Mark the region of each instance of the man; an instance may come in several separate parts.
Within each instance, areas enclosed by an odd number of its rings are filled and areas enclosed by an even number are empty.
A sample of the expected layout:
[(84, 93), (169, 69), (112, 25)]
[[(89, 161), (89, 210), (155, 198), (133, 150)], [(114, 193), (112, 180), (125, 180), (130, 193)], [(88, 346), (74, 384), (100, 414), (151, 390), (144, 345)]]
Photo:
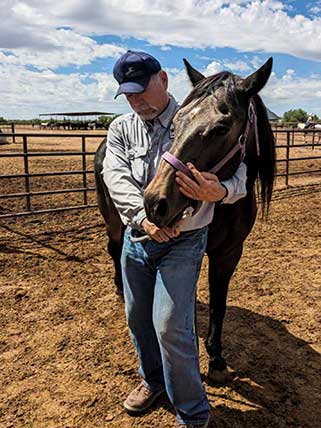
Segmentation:
[[(103, 175), (111, 196), (126, 227), (121, 263), (124, 285), (125, 306), (128, 324), (139, 359), (142, 382), (129, 395), (124, 403), (125, 409), (132, 413), (139, 413), (149, 408), (165, 390), (176, 411), (179, 428), (205, 428), (209, 425), (210, 407), (201, 381), (197, 345), (193, 325), (194, 315), (195, 291), (207, 239), (207, 226), (212, 220), (215, 202), (232, 203), (246, 195), (246, 166), (242, 163), (237, 172), (230, 180), (220, 183), (215, 175), (200, 172), (192, 165), (188, 165), (196, 179), (195, 183), (179, 171), (176, 179), (181, 192), (194, 199), (205, 201), (196, 215), (173, 227), (159, 228), (147, 219), (143, 203), (143, 192), (155, 174), (163, 153), (169, 149), (173, 141), (172, 119), (178, 108), (177, 102), (167, 91), (168, 82), (166, 73), (155, 58), (144, 52), (127, 51), (114, 65), (114, 76), (120, 85), (115, 97), (124, 93), (133, 111), (116, 119), (109, 128)], [(147, 234), (150, 239), (138, 242), (140, 237)]]

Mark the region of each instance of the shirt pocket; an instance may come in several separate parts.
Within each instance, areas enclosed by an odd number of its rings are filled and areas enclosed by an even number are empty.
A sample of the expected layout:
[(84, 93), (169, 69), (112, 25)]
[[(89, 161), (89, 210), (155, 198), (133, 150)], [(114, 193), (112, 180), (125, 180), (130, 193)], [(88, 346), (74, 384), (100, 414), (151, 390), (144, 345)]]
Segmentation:
[(138, 146), (129, 148), (127, 153), (130, 165), (133, 178), (138, 182), (141, 187), (144, 187), (147, 181), (148, 165), (148, 147)]

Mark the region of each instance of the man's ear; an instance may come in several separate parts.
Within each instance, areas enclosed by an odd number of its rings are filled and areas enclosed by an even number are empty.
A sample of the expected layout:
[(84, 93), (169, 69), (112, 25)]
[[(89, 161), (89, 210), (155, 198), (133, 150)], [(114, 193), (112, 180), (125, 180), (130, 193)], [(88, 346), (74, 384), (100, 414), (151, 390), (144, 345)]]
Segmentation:
[(167, 90), (168, 88), (168, 76), (166, 72), (167, 71), (162, 70), (159, 72), (159, 76), (163, 84), (165, 89)]

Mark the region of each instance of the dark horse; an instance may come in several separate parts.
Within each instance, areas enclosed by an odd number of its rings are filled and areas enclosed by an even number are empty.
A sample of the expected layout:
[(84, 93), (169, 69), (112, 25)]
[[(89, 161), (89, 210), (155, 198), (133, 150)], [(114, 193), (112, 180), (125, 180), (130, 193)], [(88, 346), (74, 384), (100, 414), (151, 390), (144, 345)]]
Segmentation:
[[(207, 251), (209, 262), (210, 311), (209, 329), (206, 341), (206, 348), (210, 358), (209, 365), (209, 376), (213, 379), (226, 370), (226, 363), (222, 355), (221, 337), (229, 282), (242, 254), (243, 243), (253, 227), (257, 213), (255, 189), (256, 178), (259, 178), (261, 203), (263, 215), (267, 215), (272, 194), (275, 171), (275, 149), (274, 138), (268, 120), (265, 107), (257, 93), (265, 86), (270, 75), (272, 66), (272, 57), (260, 69), (245, 79), (228, 72), (223, 72), (206, 78), (185, 61), (187, 71), (194, 88), (174, 117), (175, 137), (170, 153), (183, 163), (192, 162), (199, 171), (209, 171), (223, 159), (228, 152), (237, 144), (244, 144), (246, 149), (244, 160), (247, 166), (247, 196), (233, 204), (216, 204), (214, 218), (209, 227)], [(175, 181), (175, 169), (169, 163), (162, 161), (156, 175), (145, 191), (145, 206), (148, 218), (160, 227), (171, 225), (179, 220), (187, 206), (194, 204), (180, 192)], [(122, 241), (123, 227), (100, 176), (101, 162), (104, 155), (104, 144), (98, 150), (95, 163), (99, 205), (108, 227), (109, 243), (109, 250), (115, 262), (116, 270), (116, 286), (120, 288), (121, 278), (119, 262)], [(240, 152), (238, 151), (216, 172), (220, 181), (231, 177), (236, 171), (240, 162)], [(249, 116), (249, 105), (255, 113), (255, 120)], [(249, 120), (253, 121), (255, 126), (250, 126)]]

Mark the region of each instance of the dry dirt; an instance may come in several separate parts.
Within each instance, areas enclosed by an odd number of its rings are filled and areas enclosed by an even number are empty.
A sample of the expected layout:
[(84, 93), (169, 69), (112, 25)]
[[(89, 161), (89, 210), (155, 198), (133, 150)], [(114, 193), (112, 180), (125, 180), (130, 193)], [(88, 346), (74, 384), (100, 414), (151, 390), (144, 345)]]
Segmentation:
[[(101, 217), (96, 209), (1, 220), (0, 225), (0, 428), (170, 428), (175, 427), (175, 415), (165, 397), (148, 414), (134, 418), (123, 412), (122, 403), (127, 394), (138, 382), (137, 361), (126, 327), (123, 303), (114, 294), (112, 265), (106, 251), (106, 236)], [(321, 243), (321, 185), (307, 185), (280, 190), (275, 195), (268, 223), (258, 220), (245, 246), (243, 256), (231, 283), (224, 332), (224, 353), (232, 374), (232, 380), (225, 385), (212, 385), (207, 378), (207, 356), (202, 342), (206, 334), (208, 299), (205, 258), (198, 289), (198, 316), (201, 353), (201, 371), (213, 412), (212, 427), (255, 428), (319, 428), (321, 424), (321, 303), (320, 247)]]

